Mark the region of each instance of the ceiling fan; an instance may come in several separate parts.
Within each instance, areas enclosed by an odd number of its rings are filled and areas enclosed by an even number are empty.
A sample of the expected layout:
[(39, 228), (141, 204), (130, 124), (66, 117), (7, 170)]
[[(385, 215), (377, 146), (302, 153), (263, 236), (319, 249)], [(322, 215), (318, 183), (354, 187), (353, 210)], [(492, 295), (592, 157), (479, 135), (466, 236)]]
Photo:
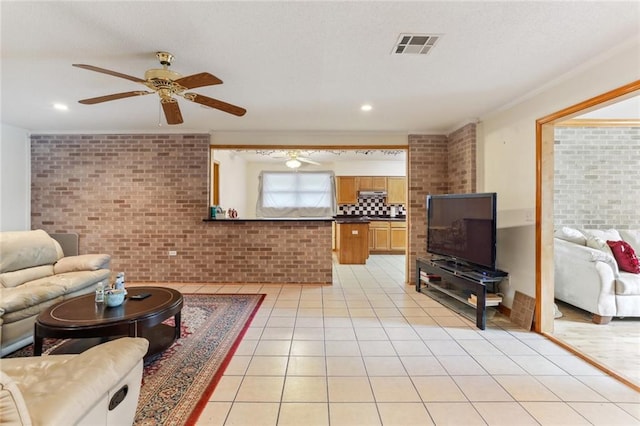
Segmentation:
[(300, 151), (293, 150), (285, 152), (281, 155), (276, 156), (275, 158), (287, 158), (285, 165), (290, 168), (295, 169), (299, 168), (304, 163), (315, 165), (321, 165), (321, 163), (314, 161), (309, 158), (300, 155)]
[(85, 64), (73, 64), (73, 66), (110, 75), (143, 84), (152, 91), (145, 90), (125, 92), (81, 100), (79, 103), (88, 105), (136, 96), (140, 96), (155, 93), (159, 95), (161, 104), (167, 123), (173, 125), (183, 123), (183, 119), (178, 103), (174, 95), (180, 96), (185, 99), (208, 107), (213, 108), (238, 116), (242, 116), (246, 113), (245, 109), (228, 103), (192, 92), (187, 92), (187, 90), (199, 87), (222, 84), (222, 80), (206, 72), (185, 76), (168, 69), (174, 56), (167, 52), (156, 52), (156, 56), (163, 67), (162, 69), (150, 69), (146, 71), (144, 79)]

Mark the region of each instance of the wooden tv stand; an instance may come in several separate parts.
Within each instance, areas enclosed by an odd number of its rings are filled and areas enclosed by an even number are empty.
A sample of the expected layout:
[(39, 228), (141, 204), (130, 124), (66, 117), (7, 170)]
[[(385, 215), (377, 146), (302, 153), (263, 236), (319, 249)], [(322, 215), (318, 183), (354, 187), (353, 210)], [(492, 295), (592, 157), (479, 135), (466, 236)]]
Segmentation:
[[(496, 274), (487, 273), (482, 271), (478, 271), (463, 265), (458, 265), (452, 262), (429, 259), (416, 258), (416, 291), (431, 296), (428, 290), (435, 290), (452, 298), (463, 304), (475, 309), (475, 321), (478, 328), (484, 330), (486, 326), (486, 300), (487, 292), (495, 294), (497, 286), (506, 275), (500, 271)], [(440, 277), (440, 281), (428, 280), (421, 276), (421, 272), (426, 272), (426, 274)], [(477, 298), (476, 306), (469, 302), (468, 298), (470, 294), (475, 294)], [(449, 307), (464, 315), (469, 316), (453, 304), (444, 303)]]

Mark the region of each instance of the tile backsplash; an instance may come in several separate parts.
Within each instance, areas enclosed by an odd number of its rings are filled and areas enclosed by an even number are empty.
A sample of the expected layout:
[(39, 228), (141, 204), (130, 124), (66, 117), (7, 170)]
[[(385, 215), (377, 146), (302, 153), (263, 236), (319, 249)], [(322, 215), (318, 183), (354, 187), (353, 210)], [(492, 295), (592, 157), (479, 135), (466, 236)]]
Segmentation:
[(358, 198), (358, 204), (342, 204), (338, 206), (338, 214), (370, 215), (372, 216), (383, 215), (390, 215), (392, 206), (396, 206), (396, 215), (406, 215), (406, 209), (404, 204), (386, 204), (384, 198)]

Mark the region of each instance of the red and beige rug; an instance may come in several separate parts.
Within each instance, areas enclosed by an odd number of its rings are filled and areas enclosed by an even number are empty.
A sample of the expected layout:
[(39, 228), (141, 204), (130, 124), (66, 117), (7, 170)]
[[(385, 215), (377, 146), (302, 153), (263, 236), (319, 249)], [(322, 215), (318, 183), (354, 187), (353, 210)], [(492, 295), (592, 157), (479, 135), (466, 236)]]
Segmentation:
[[(264, 297), (262, 294), (184, 294), (184, 306), (182, 312), (182, 336), (171, 347), (153, 361), (145, 364), (141, 391), (134, 425), (143, 426), (170, 425), (174, 426), (195, 424), (259, 307)], [(10, 356), (30, 356), (31, 345)]]

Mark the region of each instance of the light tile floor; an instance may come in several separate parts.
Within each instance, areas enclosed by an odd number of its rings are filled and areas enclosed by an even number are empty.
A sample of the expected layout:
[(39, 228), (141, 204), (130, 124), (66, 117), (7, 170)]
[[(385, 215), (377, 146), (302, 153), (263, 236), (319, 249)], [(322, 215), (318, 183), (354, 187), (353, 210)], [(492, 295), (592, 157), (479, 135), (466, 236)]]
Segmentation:
[(241, 285), (227, 286), (194, 284), (177, 286), (182, 292), (266, 293), (266, 298), (199, 420), (197, 425), (305, 425), (475, 425), (640, 425), (640, 394), (537, 334), (513, 327), (507, 319), (496, 314), (485, 331), (477, 330), (472, 322), (447, 309), (404, 283), (404, 256), (376, 255), (370, 257), (366, 265), (335, 265), (333, 286), (259, 285)]

